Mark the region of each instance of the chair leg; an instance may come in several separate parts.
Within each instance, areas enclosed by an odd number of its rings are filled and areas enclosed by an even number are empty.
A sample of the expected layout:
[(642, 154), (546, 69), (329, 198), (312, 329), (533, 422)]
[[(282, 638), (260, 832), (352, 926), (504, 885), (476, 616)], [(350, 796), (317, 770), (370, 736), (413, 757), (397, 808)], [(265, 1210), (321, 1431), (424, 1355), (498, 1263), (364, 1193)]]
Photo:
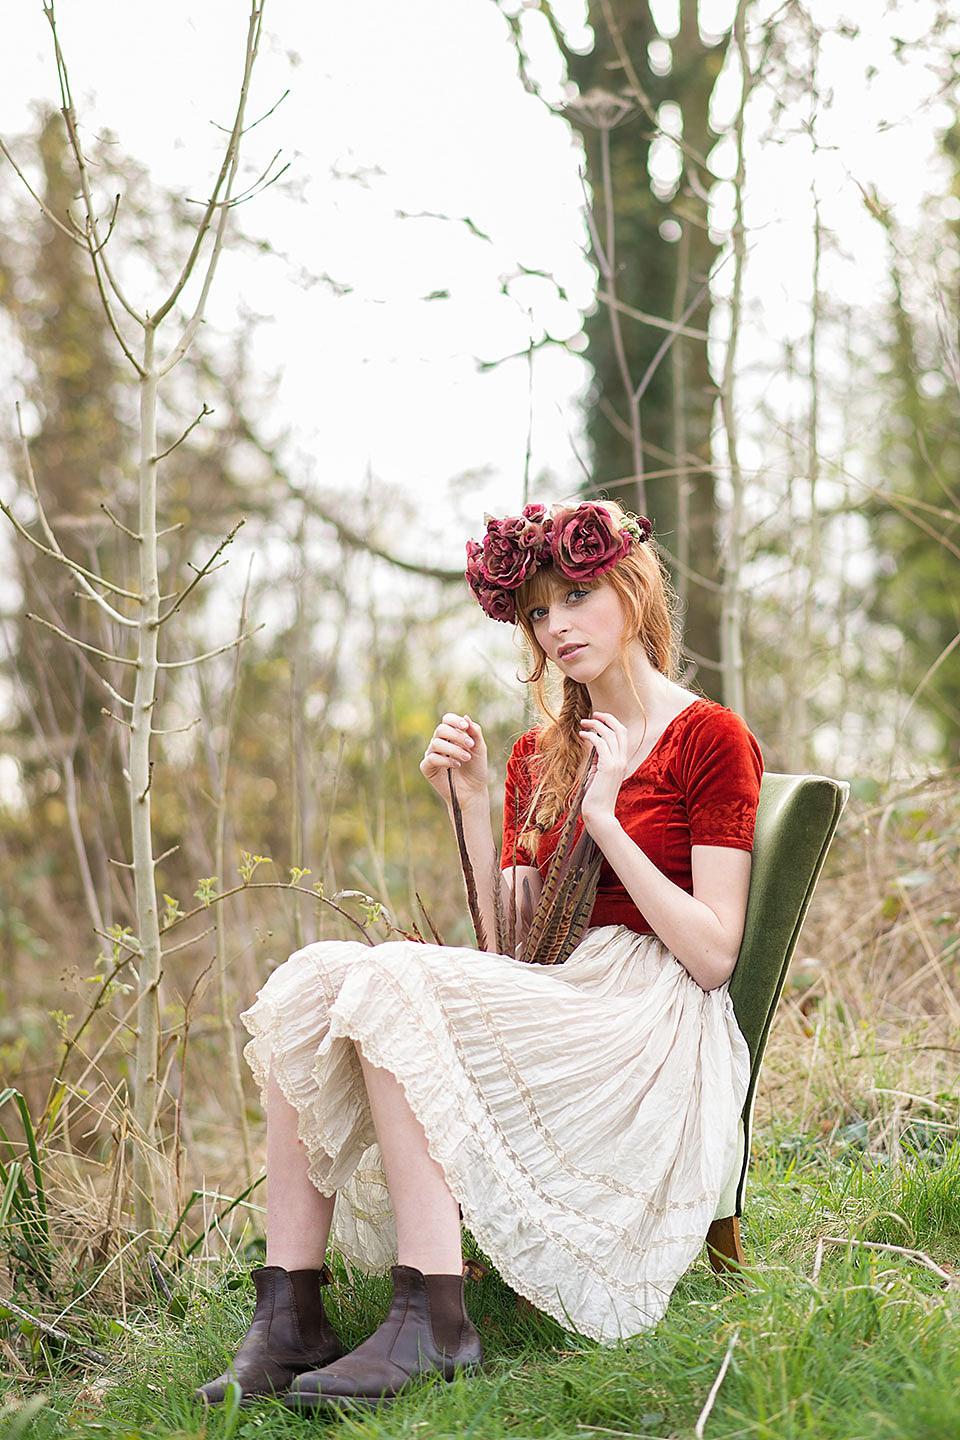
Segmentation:
[(738, 1270), (744, 1263), (744, 1255), (741, 1242), (739, 1218), (735, 1215), (714, 1220), (709, 1227), (706, 1238), (706, 1244), (711, 1265), (715, 1272), (720, 1273)]

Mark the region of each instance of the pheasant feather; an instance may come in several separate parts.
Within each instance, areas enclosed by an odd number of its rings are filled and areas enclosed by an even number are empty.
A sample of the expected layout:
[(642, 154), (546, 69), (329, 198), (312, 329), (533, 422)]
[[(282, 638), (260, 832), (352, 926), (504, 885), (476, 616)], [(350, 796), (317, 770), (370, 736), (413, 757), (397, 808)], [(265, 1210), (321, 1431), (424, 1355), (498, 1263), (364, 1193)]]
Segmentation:
[(466, 887), (467, 899), (476, 939), (478, 949), (484, 951), (488, 949), (486, 933), (480, 909), (474, 870), (467, 849), (464, 833), (462, 813), (456, 792), (452, 770), (448, 770), (448, 781), (452, 807), (452, 812), (460, 859)]
[(544, 882), (538, 904), (519, 956), (525, 963), (562, 964), (581, 939), (592, 912), (603, 857), (585, 830), (575, 839), (575, 833), (590, 772), (587, 770), (579, 786), (565, 821)]

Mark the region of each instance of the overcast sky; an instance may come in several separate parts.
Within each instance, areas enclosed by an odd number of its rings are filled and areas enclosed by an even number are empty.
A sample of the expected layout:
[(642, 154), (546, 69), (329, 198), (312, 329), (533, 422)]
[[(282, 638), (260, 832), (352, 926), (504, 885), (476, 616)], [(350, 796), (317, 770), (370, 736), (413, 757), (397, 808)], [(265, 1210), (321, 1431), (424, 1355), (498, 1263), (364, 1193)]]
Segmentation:
[[(479, 376), (476, 363), (514, 354), (547, 331), (560, 342), (577, 334), (580, 307), (589, 303), (591, 272), (582, 257), (583, 227), (577, 151), (565, 123), (520, 87), (503, 17), (491, 0), (357, 0), (335, 5), (266, 0), (266, 38), (248, 115), (265, 113), (288, 88), (290, 95), (249, 137), (251, 174), (279, 150), (290, 167), (282, 182), (244, 207), (246, 230), (267, 236), (285, 260), (228, 257), (210, 306), (210, 324), (229, 335), (240, 304), (270, 319), (261, 329), (256, 360), (267, 377), (277, 429), (288, 429), (303, 477), (350, 492), (370, 470), (385, 481), (437, 496), (462, 472), (482, 471), (483, 482), (459, 485), (481, 510), (518, 504), (532, 397), (525, 358)], [(751, 146), (749, 196), (755, 333), (742, 339), (748, 357), (808, 326), (811, 182), (814, 173), (824, 221), (840, 238), (826, 260), (826, 282), (846, 299), (869, 305), (879, 297), (884, 238), (864, 214), (861, 186), (876, 185), (908, 221), (936, 179), (929, 165), (932, 129), (947, 113), (933, 102), (937, 81), (922, 64), (894, 64), (889, 36), (916, 39), (930, 27), (933, 5), (921, 0), (885, 7), (877, 0), (813, 0), (811, 8), (825, 26), (848, 20), (847, 35), (823, 42), (818, 168), (812, 169), (802, 109)], [(218, 130), (232, 116), (246, 25), (247, 0), (167, 0), (164, 5), (131, 5), (128, 0), (59, 0), (59, 29), (81, 121), (90, 131), (108, 129), (159, 183), (201, 197), (217, 164)], [(58, 103), (49, 34), (39, 0), (5, 0), (4, 41), (0, 56), (0, 132), (9, 137), (28, 128), (37, 102)], [(549, 469), (558, 492), (578, 483), (576, 398), (586, 381), (584, 362), (559, 347), (539, 352), (533, 371), (534, 470)], [(519, 264), (553, 273), (570, 293), (570, 304), (557, 303), (548, 284), (531, 279), (503, 298), (498, 286)], [(456, 224), (395, 218), (398, 210), (468, 216), (494, 240), (489, 246)], [(718, 29), (728, 21), (732, 0), (708, 0), (702, 20)], [(675, 3), (659, 0), (654, 9), (667, 34), (675, 23)], [(729, 219), (728, 198), (718, 186), (715, 215), (719, 228)], [(569, 0), (564, 9), (574, 23), (585, 7)], [(720, 85), (718, 116), (732, 89)], [(439, 290), (451, 297), (424, 303), (422, 297)], [(323, 275), (350, 288), (335, 294)], [(721, 175), (731, 157), (715, 155)]]

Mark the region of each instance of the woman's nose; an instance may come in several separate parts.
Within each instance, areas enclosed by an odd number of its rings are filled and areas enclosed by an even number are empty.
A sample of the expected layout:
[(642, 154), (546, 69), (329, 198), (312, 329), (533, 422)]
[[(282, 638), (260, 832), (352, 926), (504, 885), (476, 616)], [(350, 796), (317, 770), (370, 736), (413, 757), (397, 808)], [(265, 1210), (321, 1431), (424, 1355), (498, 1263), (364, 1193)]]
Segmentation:
[(558, 635), (563, 633), (567, 628), (567, 617), (561, 606), (551, 606), (548, 616), (548, 627), (550, 635)]

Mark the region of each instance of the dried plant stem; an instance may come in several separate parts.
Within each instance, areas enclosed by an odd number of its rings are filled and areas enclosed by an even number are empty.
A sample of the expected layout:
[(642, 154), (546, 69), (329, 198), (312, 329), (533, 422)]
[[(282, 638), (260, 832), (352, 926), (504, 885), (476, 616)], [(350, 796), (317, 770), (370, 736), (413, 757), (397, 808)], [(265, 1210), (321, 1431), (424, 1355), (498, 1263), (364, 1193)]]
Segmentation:
[[(217, 906), (215, 923), (217, 996), (220, 1028), (227, 1054), (229, 1076), (233, 1094), (233, 1113), (239, 1126), (245, 1178), (248, 1184), (253, 1174), (253, 1166), (237, 1040), (234, 1028), (234, 1003), (228, 982), (229, 960), (227, 941), (227, 907)], [(240, 637), (246, 629), (251, 575), (248, 569), (237, 626), (238, 642), (234, 654), (233, 671), (225, 721), (223, 726), (224, 740), (220, 761), (216, 802), (215, 868), (221, 886), (225, 888), (226, 863), (225, 859), (228, 815), (228, 785), (240, 684)]]
[(1, 1303), (3, 1308), (32, 1325), (45, 1334), (68, 1346), (94, 1364), (106, 1366), (110, 1363), (107, 1356), (82, 1344), (61, 1329), (46, 1322), (22, 1308), (10, 1299), (3, 1299)]
[(843, 1237), (823, 1236), (818, 1241), (811, 1278), (815, 1280), (819, 1277), (826, 1245), (853, 1246), (905, 1257), (921, 1265), (941, 1280), (945, 1286), (957, 1287), (957, 1277), (939, 1266), (924, 1252), (887, 1243), (866, 1241), (855, 1237)]
[(735, 1329), (731, 1336), (724, 1358), (701, 1411), (694, 1428), (694, 1435), (697, 1440), (703, 1440), (706, 1422), (711, 1412), (721, 1385), (731, 1361), (733, 1352), (739, 1335), (739, 1329)]
[(474, 869), (468, 853), (464, 832), (462, 812), (456, 792), (452, 769), (447, 771), (452, 812), (460, 859), (466, 887), (468, 905), (475, 934), (478, 949), (485, 952), (488, 948), (486, 933), (480, 908)]

